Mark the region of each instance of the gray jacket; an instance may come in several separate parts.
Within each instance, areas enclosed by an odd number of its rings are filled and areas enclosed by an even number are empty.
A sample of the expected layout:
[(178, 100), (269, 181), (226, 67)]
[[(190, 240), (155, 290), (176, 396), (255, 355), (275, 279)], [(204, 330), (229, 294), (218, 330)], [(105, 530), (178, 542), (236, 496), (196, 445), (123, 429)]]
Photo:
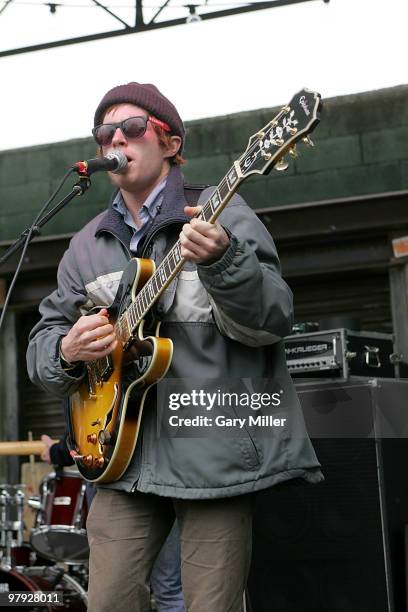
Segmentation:
[[(281, 277), (279, 263), (273, 240), (264, 226), (240, 196), (235, 195), (218, 219), (230, 236), (230, 246), (220, 260), (208, 266), (188, 264), (161, 297), (155, 309), (162, 322), (159, 335), (173, 339), (174, 355), (166, 380), (181, 379), (188, 388), (188, 377), (194, 378), (194, 389), (200, 380), (204, 388), (212, 381), (222, 379), (243, 388), (252, 388), (253, 381), (278, 380), (286, 398), (279, 416), (286, 415), (285, 426), (268, 435), (257, 435), (256, 428), (245, 427), (236, 435), (193, 434), (187, 437), (159, 433), (160, 419), (167, 418), (166, 405), (151, 401), (144, 411), (142, 431), (129, 467), (120, 480), (107, 486), (127, 491), (135, 490), (180, 498), (211, 498), (238, 495), (267, 487), (298, 476), (314, 483), (323, 479), (320, 467), (305, 429), (300, 406), (286, 367), (282, 338), (291, 332), (293, 307), (291, 291)], [(67, 397), (78, 388), (82, 375), (77, 378), (62, 370), (58, 350), (59, 342), (80, 315), (94, 306), (111, 305), (124, 268), (132, 255), (129, 250), (130, 232), (119, 214), (111, 208), (96, 217), (74, 236), (59, 266), (57, 290), (43, 300), (40, 306), (41, 320), (32, 331), (27, 355), (29, 375), (32, 381), (58, 397)], [(173, 168), (168, 177), (162, 207), (137, 254), (159, 262), (178, 237), (182, 224), (188, 220), (183, 211), (186, 202), (183, 178), (178, 168)], [(205, 202), (215, 188), (207, 188), (201, 193), (199, 202)]]

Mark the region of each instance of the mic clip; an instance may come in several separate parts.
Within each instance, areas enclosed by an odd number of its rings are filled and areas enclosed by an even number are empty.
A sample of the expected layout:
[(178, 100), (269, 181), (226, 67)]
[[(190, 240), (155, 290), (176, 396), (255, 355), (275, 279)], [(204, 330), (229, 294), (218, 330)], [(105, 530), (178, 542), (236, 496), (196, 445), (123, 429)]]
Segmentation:
[(75, 184), (73, 188), (77, 191), (77, 195), (83, 195), (87, 189), (91, 186), (91, 181), (90, 177), (86, 174), (79, 174), (79, 179)]

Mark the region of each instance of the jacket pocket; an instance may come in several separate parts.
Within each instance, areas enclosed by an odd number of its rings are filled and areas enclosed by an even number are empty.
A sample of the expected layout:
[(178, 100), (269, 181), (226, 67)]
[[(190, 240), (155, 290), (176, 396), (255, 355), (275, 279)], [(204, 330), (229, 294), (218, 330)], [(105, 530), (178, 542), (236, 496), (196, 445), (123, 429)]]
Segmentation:
[(247, 437), (243, 438), (235, 438), (234, 441), (248, 469), (253, 470), (257, 469), (261, 465), (262, 459), (262, 454), (260, 450), (256, 445), (254, 440), (251, 436), (247, 430)]

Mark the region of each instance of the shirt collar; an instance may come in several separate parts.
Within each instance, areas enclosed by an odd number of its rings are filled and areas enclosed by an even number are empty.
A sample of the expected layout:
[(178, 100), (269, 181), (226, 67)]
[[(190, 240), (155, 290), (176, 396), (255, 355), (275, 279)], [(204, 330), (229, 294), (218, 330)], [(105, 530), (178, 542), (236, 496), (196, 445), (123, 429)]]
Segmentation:
[[(148, 212), (152, 218), (155, 214), (156, 210), (154, 204), (158, 205), (159, 197), (162, 193), (166, 185), (167, 175), (159, 184), (155, 186), (146, 199), (141, 207), (141, 211)], [(121, 214), (126, 221), (132, 218), (129, 211), (126, 206), (120, 188), (112, 201), (112, 208)]]

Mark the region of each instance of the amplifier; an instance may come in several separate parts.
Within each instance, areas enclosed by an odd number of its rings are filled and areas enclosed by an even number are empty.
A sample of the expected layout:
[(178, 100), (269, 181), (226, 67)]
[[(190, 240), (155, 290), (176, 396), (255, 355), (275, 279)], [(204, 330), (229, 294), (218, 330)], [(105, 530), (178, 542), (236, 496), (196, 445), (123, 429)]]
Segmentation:
[(399, 377), (401, 356), (395, 353), (393, 347), (393, 336), (389, 334), (370, 332), (359, 332), (341, 328), (337, 329), (292, 335), (285, 338), (285, 349), (287, 365), (291, 375), (304, 377), (313, 376), (337, 377), (347, 379), (350, 375), (389, 378)]

